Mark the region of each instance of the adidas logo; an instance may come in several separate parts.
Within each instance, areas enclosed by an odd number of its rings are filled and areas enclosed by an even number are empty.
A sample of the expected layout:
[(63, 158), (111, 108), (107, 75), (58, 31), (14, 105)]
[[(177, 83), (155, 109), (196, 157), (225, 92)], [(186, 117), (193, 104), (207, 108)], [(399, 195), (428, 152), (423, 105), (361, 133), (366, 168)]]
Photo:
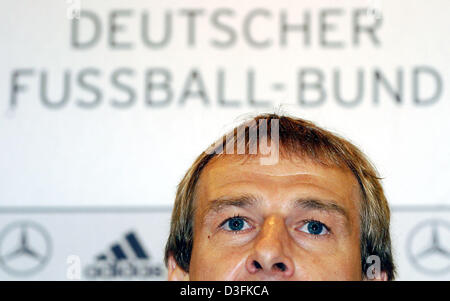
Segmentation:
[(143, 245), (135, 232), (132, 231), (125, 234), (123, 239), (118, 242), (114, 242), (109, 248), (108, 250), (96, 256), (96, 260), (95, 263), (88, 265), (84, 270), (85, 276), (90, 279), (106, 279), (110, 280), (116, 278), (130, 279), (131, 278), (143, 279), (154, 278), (160, 278), (164, 276), (164, 267), (162, 263), (154, 264), (150, 261), (150, 254)]
[(150, 259), (147, 253), (134, 232), (130, 232), (125, 235), (125, 239), (120, 243), (116, 243), (112, 245), (109, 252), (98, 255), (97, 258), (99, 260), (124, 260), (132, 258), (137, 259)]

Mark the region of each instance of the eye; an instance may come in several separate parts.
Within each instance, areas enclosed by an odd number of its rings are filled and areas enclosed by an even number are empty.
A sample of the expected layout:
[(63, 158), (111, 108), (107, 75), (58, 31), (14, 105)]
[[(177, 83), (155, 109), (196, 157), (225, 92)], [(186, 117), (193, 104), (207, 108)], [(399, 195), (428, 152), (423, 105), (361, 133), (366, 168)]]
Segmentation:
[(312, 220), (314, 221), (309, 221), (303, 225), (300, 229), (300, 231), (308, 233), (314, 235), (324, 235), (329, 233), (329, 232), (326, 226), (322, 223), (318, 221), (316, 221)]
[(220, 227), (227, 231), (235, 231), (233, 232), (245, 230), (251, 228), (251, 227), (248, 223), (244, 218), (237, 216), (239, 217), (233, 217), (226, 220), (222, 223)]

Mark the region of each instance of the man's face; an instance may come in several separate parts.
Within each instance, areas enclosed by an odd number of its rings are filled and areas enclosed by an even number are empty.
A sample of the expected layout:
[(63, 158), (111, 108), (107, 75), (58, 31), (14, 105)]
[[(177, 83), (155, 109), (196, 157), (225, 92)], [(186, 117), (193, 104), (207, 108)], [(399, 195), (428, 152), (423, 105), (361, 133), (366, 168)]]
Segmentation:
[[(328, 168), (307, 160), (295, 159), (280, 159), (277, 165), (260, 165), (258, 158), (243, 160), (230, 155), (211, 161), (202, 172), (198, 183), (195, 203), (196, 209), (194, 219), (194, 239), (189, 274), (185, 274), (185, 279), (196, 280), (361, 280), (362, 276), (360, 259), (359, 212), (360, 193), (358, 183), (351, 172), (335, 168)], [(174, 274), (174, 260), (169, 268), (169, 278)]]

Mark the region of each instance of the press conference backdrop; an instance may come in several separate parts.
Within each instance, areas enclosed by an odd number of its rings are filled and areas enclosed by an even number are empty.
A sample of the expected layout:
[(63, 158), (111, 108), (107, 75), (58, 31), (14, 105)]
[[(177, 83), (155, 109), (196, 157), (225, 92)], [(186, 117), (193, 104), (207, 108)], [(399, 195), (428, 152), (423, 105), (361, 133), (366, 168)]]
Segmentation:
[(449, 56), (450, 2), (446, 0), (409, 1), (307, 1), (86, 1), (16, 0), (0, 2), (0, 276), (1, 280), (164, 280), (167, 274), (163, 261), (163, 252), (177, 183), (198, 154), (220, 135), (240, 121), (261, 112), (280, 112), (308, 119), (351, 140), (369, 156), (379, 170), (392, 211), (392, 236), (399, 280), (450, 280), (450, 121), (450, 63)]

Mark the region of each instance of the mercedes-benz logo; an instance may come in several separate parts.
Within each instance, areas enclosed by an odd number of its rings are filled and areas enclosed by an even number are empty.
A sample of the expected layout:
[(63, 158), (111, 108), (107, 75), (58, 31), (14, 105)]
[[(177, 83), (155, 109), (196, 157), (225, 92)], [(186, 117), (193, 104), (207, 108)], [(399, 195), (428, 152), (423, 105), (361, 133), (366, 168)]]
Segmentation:
[(408, 237), (407, 244), (407, 253), (410, 260), (416, 269), (424, 273), (436, 275), (444, 274), (450, 271), (450, 224), (443, 220), (434, 219), (432, 220), (427, 220), (420, 223), (415, 227), (413, 228)]
[(15, 222), (5, 227), (0, 234), (0, 267), (4, 269), (7, 273), (18, 276), (26, 276), (34, 274), (44, 267), (48, 261), (51, 253), (51, 246), (50, 237), (43, 227), (31, 221)]

